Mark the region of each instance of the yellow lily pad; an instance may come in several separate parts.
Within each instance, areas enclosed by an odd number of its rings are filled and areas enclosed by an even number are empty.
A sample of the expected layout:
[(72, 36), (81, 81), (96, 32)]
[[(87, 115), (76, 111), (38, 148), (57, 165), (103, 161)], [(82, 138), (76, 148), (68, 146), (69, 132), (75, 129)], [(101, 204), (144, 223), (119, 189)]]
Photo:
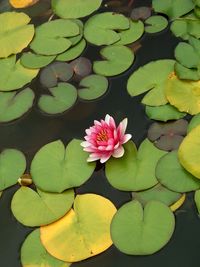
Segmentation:
[(180, 162), (185, 169), (196, 177), (200, 179), (200, 132), (200, 125), (196, 127), (184, 138), (184, 139), (179, 148), (178, 154)]
[(171, 211), (175, 212), (175, 211), (181, 207), (185, 201), (186, 197), (186, 194), (182, 194), (182, 195), (179, 200), (170, 206)]
[(45, 248), (50, 254), (58, 259), (69, 262), (77, 262), (94, 256), (106, 250), (113, 244), (110, 235), (110, 227), (111, 221), (116, 211), (115, 206), (107, 199), (101, 196), (93, 194), (83, 194), (76, 197), (73, 208), (62, 218), (56, 222), (47, 226), (40, 227), (41, 236), (41, 240)]

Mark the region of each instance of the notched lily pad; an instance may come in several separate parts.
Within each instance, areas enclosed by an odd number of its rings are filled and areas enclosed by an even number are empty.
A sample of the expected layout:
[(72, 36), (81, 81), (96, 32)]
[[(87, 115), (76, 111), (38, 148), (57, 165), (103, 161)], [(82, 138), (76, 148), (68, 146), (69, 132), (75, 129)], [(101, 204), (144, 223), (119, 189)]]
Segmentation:
[(60, 140), (52, 142), (42, 147), (36, 154), (31, 164), (31, 172), (32, 178), (36, 186), (41, 189), (48, 192), (62, 192), (69, 188), (76, 187), (81, 185), (89, 179), (93, 172), (95, 168), (95, 163), (88, 163), (87, 161), (88, 153), (84, 152), (80, 146), (81, 140), (73, 139), (67, 146), (66, 148)]
[(75, 104), (77, 97), (77, 92), (76, 88), (72, 85), (68, 83), (58, 83), (58, 87), (49, 88), (51, 95), (42, 95), (39, 100), (38, 103), (39, 108), (43, 111), (48, 114), (58, 114), (62, 113), (70, 108)]
[(27, 53), (23, 53), (20, 59), (20, 62), (24, 67), (32, 69), (38, 69), (44, 67), (49, 64), (54, 60), (56, 56), (48, 56), (38, 55), (31, 52), (25, 52)]
[(56, 222), (40, 229), (41, 233), (41, 241), (49, 253), (58, 259), (70, 262), (77, 262), (94, 256), (106, 250), (113, 244), (110, 235), (110, 224), (114, 214), (115, 214), (116, 210), (115, 206), (107, 199), (101, 196), (93, 194), (84, 194), (82, 195), (78, 195), (75, 199), (73, 208), (62, 218)]
[(193, 116), (190, 122), (189, 123), (187, 131), (187, 133), (191, 132), (191, 130), (192, 130), (199, 125), (200, 125), (200, 114), (196, 114), (198, 115)]
[(13, 214), (18, 221), (24, 225), (33, 227), (38, 226), (45, 225), (53, 222), (57, 220), (66, 214), (70, 210), (74, 200), (74, 190), (68, 190), (62, 193), (48, 193), (37, 189), (37, 192), (28, 187), (22, 186), (14, 195), (12, 199), (11, 205), (11, 209)]
[(152, 16), (150, 17), (146, 20), (145, 21), (146, 26), (145, 27), (145, 31), (148, 33), (156, 33), (161, 31), (165, 29), (168, 25), (168, 21), (165, 17), (161, 16), (157, 16), (159, 15), (155, 16)]
[(153, 123), (150, 127), (148, 131), (148, 139), (153, 142), (156, 147), (163, 150), (168, 151), (175, 150), (177, 149), (184, 138), (185, 134), (186, 135), (188, 123), (186, 120), (181, 119), (179, 120), (174, 122), (162, 123)]
[(58, 82), (58, 80), (65, 82), (69, 81), (72, 77), (74, 73), (72, 68), (70, 65), (70, 64), (62, 62), (55, 62), (51, 64), (43, 69), (40, 74), (40, 81), (43, 86), (49, 88), (56, 86)]

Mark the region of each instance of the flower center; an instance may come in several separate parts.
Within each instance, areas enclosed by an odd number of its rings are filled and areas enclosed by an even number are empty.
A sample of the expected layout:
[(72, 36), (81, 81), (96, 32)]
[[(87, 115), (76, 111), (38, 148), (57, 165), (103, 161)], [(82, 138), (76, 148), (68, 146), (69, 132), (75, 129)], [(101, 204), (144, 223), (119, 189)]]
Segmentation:
[(108, 135), (106, 130), (104, 129), (100, 131), (97, 135), (97, 141), (108, 141)]

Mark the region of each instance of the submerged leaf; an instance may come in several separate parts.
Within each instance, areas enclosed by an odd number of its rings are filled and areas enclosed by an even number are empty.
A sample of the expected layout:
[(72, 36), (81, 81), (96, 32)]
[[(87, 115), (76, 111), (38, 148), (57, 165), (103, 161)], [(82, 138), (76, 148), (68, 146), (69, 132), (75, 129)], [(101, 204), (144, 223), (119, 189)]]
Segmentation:
[(135, 21), (142, 19), (140, 20), (145, 20), (151, 16), (151, 7), (141, 6), (143, 7), (138, 7), (133, 9), (130, 16), (133, 20), (137, 20)]
[(74, 80), (79, 80), (89, 75), (92, 71), (92, 64), (90, 60), (84, 57), (80, 57), (76, 59), (71, 62), (70, 65), (72, 68), (75, 74)]

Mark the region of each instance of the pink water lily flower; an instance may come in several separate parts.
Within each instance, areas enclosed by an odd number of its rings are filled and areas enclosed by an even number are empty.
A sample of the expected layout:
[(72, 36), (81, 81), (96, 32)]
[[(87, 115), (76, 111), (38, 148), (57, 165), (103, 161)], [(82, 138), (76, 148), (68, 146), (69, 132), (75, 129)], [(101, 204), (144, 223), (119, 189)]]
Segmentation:
[(132, 135), (130, 134), (125, 134), (128, 122), (127, 118), (120, 122), (119, 126), (117, 128), (114, 120), (111, 116), (107, 114), (104, 120), (99, 121), (95, 120), (93, 126), (86, 130), (86, 136), (84, 137), (86, 141), (82, 142), (81, 144), (86, 152), (91, 152), (87, 160), (89, 162), (98, 160), (102, 163), (106, 162), (111, 156), (117, 158), (121, 158), (124, 154), (124, 150), (123, 146), (127, 141), (131, 139)]

